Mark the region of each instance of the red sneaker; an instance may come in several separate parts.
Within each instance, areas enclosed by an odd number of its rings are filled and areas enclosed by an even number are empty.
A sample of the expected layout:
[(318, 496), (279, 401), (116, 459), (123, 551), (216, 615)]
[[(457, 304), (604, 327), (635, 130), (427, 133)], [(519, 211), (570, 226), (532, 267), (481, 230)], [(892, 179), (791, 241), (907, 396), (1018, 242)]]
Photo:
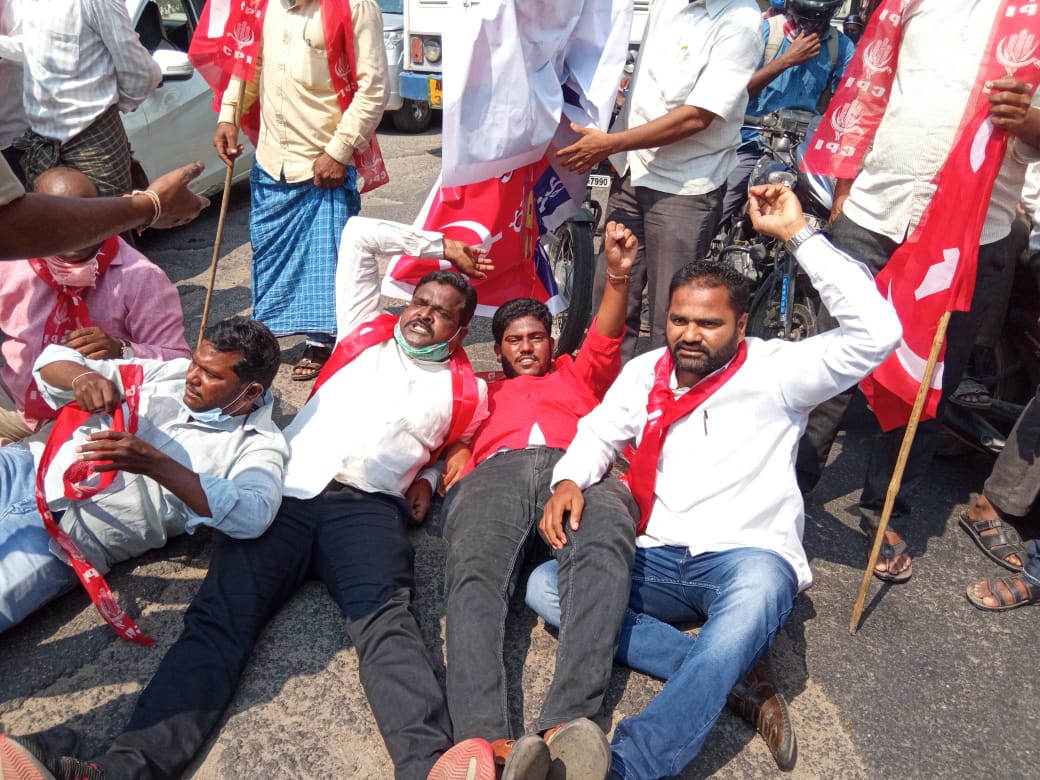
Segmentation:
[(495, 780), (496, 776), (494, 755), (490, 743), (483, 739), (473, 738), (459, 743), (450, 749), (441, 756), (431, 770), (427, 780)]

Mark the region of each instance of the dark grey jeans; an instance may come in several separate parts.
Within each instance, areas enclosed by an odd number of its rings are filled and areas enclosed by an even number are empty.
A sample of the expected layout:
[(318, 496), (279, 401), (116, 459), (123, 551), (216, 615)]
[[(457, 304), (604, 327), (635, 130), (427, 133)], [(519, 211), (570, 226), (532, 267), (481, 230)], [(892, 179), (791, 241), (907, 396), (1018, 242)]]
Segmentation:
[[(525, 557), (533, 544), (545, 545), (536, 530), (549, 494), (551, 471), (563, 453), (562, 449), (536, 448), (499, 453), (481, 464), (449, 492), (445, 505), (445, 537), (449, 545), (445, 576), (448, 703), (456, 741), (478, 736), (490, 740), (515, 736), (509, 718), (503, 651), (506, 617)], [(629, 596), (637, 508), (628, 490), (611, 476), (585, 490), (585, 504), (579, 531), (567, 530), (567, 545), (555, 554), (559, 562), (559, 586), (562, 616), (554, 677), (534, 730), (540, 731), (578, 717), (591, 717), (599, 711), (610, 677), (620, 627)]]
[(348, 620), (347, 632), (358, 653), (360, 678), (399, 780), (424, 780), (438, 757), (453, 744), (444, 696), (429, 659), (412, 606), (414, 553), (406, 534), (403, 502), (387, 496), (346, 488), (307, 500), (284, 498), (273, 524), (263, 536), (253, 540), (219, 539), (205, 580), (185, 613), (183, 633), (163, 658), (151, 682), (141, 694), (125, 732), (117, 738), (107, 754), (95, 760), (111, 778), (178, 778), (231, 701), (240, 675), (264, 626), (310, 575), (320, 577)]
[[(630, 175), (615, 179), (607, 209), (608, 219), (622, 222), (639, 240), (639, 248), (629, 282), (625, 332), (621, 349), (622, 361), (634, 358), (640, 327), (643, 293), (646, 287), (649, 306), (651, 336), (650, 349), (665, 346), (665, 328), (669, 303), (668, 289), (674, 273), (689, 261), (704, 259), (720, 222), (724, 185), (711, 192), (700, 195), (677, 195), (632, 185)], [(599, 262), (594, 287), (594, 301), (601, 300), (606, 281), (606, 264)]]
[[(925, 476), (934, 457), (945, 400), (959, 384), (981, 322), (992, 316), (993, 307), (1006, 307), (1008, 291), (1006, 287), (1007, 266), (1015, 261), (1008, 250), (1010, 238), (980, 246), (976, 284), (971, 311), (953, 313), (947, 333), (942, 392), (936, 418), (919, 424), (893, 511), (893, 519), (910, 515), (910, 495)], [(797, 465), (799, 484), (804, 493), (814, 487), (827, 461), (828, 456), (854, 392), (854, 388), (820, 405), (811, 414), (799, 449)], [(866, 519), (876, 522), (880, 515), (905, 429), (900, 428), (884, 433), (878, 432), (873, 438), (859, 511)], [(843, 215), (839, 215), (829, 230), (834, 245), (866, 265), (875, 276), (882, 270), (898, 246), (896, 242), (861, 227)], [(835, 327), (837, 323), (826, 311), (821, 311), (819, 326), (820, 331)]]
[(1030, 402), (1016, 423), (984, 486), (984, 495), (1003, 513), (1015, 516), (1022, 516), (1029, 513), (1040, 491), (1040, 387), (1037, 387), (1037, 394)]

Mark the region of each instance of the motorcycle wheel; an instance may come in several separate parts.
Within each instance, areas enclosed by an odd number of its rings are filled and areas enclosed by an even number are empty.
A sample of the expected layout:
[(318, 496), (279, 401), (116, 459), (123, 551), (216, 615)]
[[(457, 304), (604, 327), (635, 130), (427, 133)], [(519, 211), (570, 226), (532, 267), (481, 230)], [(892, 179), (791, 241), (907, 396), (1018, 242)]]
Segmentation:
[[(782, 289), (782, 272), (775, 270), (768, 275), (754, 295), (749, 310), (749, 317), (746, 331), (748, 335), (764, 339), (783, 338), (784, 328), (780, 316), (780, 297)], [(808, 282), (803, 279), (797, 279), (793, 303), (791, 329), (789, 341), (800, 341), (816, 335), (818, 331), (817, 313), (819, 305), (818, 295)]]
[(550, 266), (560, 294), (568, 301), (567, 308), (553, 317), (551, 336), (555, 339), (557, 356), (571, 353), (580, 345), (589, 320), (591, 309), (595, 262), (593, 244), (593, 223), (568, 220), (555, 231), (556, 241), (549, 251)]

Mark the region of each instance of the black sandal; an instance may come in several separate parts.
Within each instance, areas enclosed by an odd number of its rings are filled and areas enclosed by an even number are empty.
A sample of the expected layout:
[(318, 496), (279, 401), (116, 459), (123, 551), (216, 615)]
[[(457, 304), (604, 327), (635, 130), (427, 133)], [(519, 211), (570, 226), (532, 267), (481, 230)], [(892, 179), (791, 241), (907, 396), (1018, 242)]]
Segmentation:
[(331, 355), (332, 349), (329, 347), (307, 344), (301, 357), (294, 365), (291, 376), (291, 381), (311, 381), (316, 378)]
[[(891, 562), (899, 556), (907, 552), (907, 546), (904, 539), (893, 544), (883, 541), (879, 552), (877, 563), (885, 562), (886, 568), (891, 567)], [(903, 583), (909, 580), (912, 575), (912, 563), (904, 570), (897, 573), (886, 571), (873, 570), (873, 575), (884, 582)], [(874, 538), (879, 527), (879, 523), (873, 522), (866, 517), (861, 516), (860, 527), (868, 536), (868, 548), (872, 549)]]
[[(998, 602), (998, 606), (990, 606), (985, 604), (982, 599), (974, 595), (973, 591), (974, 585), (967, 588), (966, 593), (968, 600), (978, 609), (986, 611), (1004, 611), (1023, 606), (1040, 604), (1040, 586), (1033, 584), (1022, 574), (1015, 576), (983, 581), (990, 593)], [(1000, 584), (1005, 590), (999, 589)]]
[[(1000, 566), (1014, 572), (1022, 571), (1022, 565), (1015, 566), (1006, 560), (1007, 555), (1016, 554), (1022, 562), (1026, 556), (1023, 542), (1017, 530), (999, 518), (993, 519), (972, 519), (967, 510), (960, 514), (959, 524), (972, 539), (985, 555)], [(991, 530), (995, 533), (983, 533)]]

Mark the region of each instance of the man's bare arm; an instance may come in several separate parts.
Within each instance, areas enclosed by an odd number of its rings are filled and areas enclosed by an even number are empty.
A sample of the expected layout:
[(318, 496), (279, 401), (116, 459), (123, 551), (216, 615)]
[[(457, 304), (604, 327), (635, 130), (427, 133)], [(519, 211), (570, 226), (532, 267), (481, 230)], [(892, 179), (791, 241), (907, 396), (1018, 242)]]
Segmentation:
[(0, 208), (0, 260), (45, 256), (66, 252), (102, 242), (113, 235), (138, 227), (170, 228), (191, 222), (209, 203), (208, 199), (192, 194), (186, 186), (200, 174), (204, 167), (201, 162), (196, 162), (161, 176), (149, 188), (158, 195), (162, 211), (160, 218), (153, 223), (155, 212), (152, 200), (144, 195), (84, 199), (60, 197), (29, 193)]

